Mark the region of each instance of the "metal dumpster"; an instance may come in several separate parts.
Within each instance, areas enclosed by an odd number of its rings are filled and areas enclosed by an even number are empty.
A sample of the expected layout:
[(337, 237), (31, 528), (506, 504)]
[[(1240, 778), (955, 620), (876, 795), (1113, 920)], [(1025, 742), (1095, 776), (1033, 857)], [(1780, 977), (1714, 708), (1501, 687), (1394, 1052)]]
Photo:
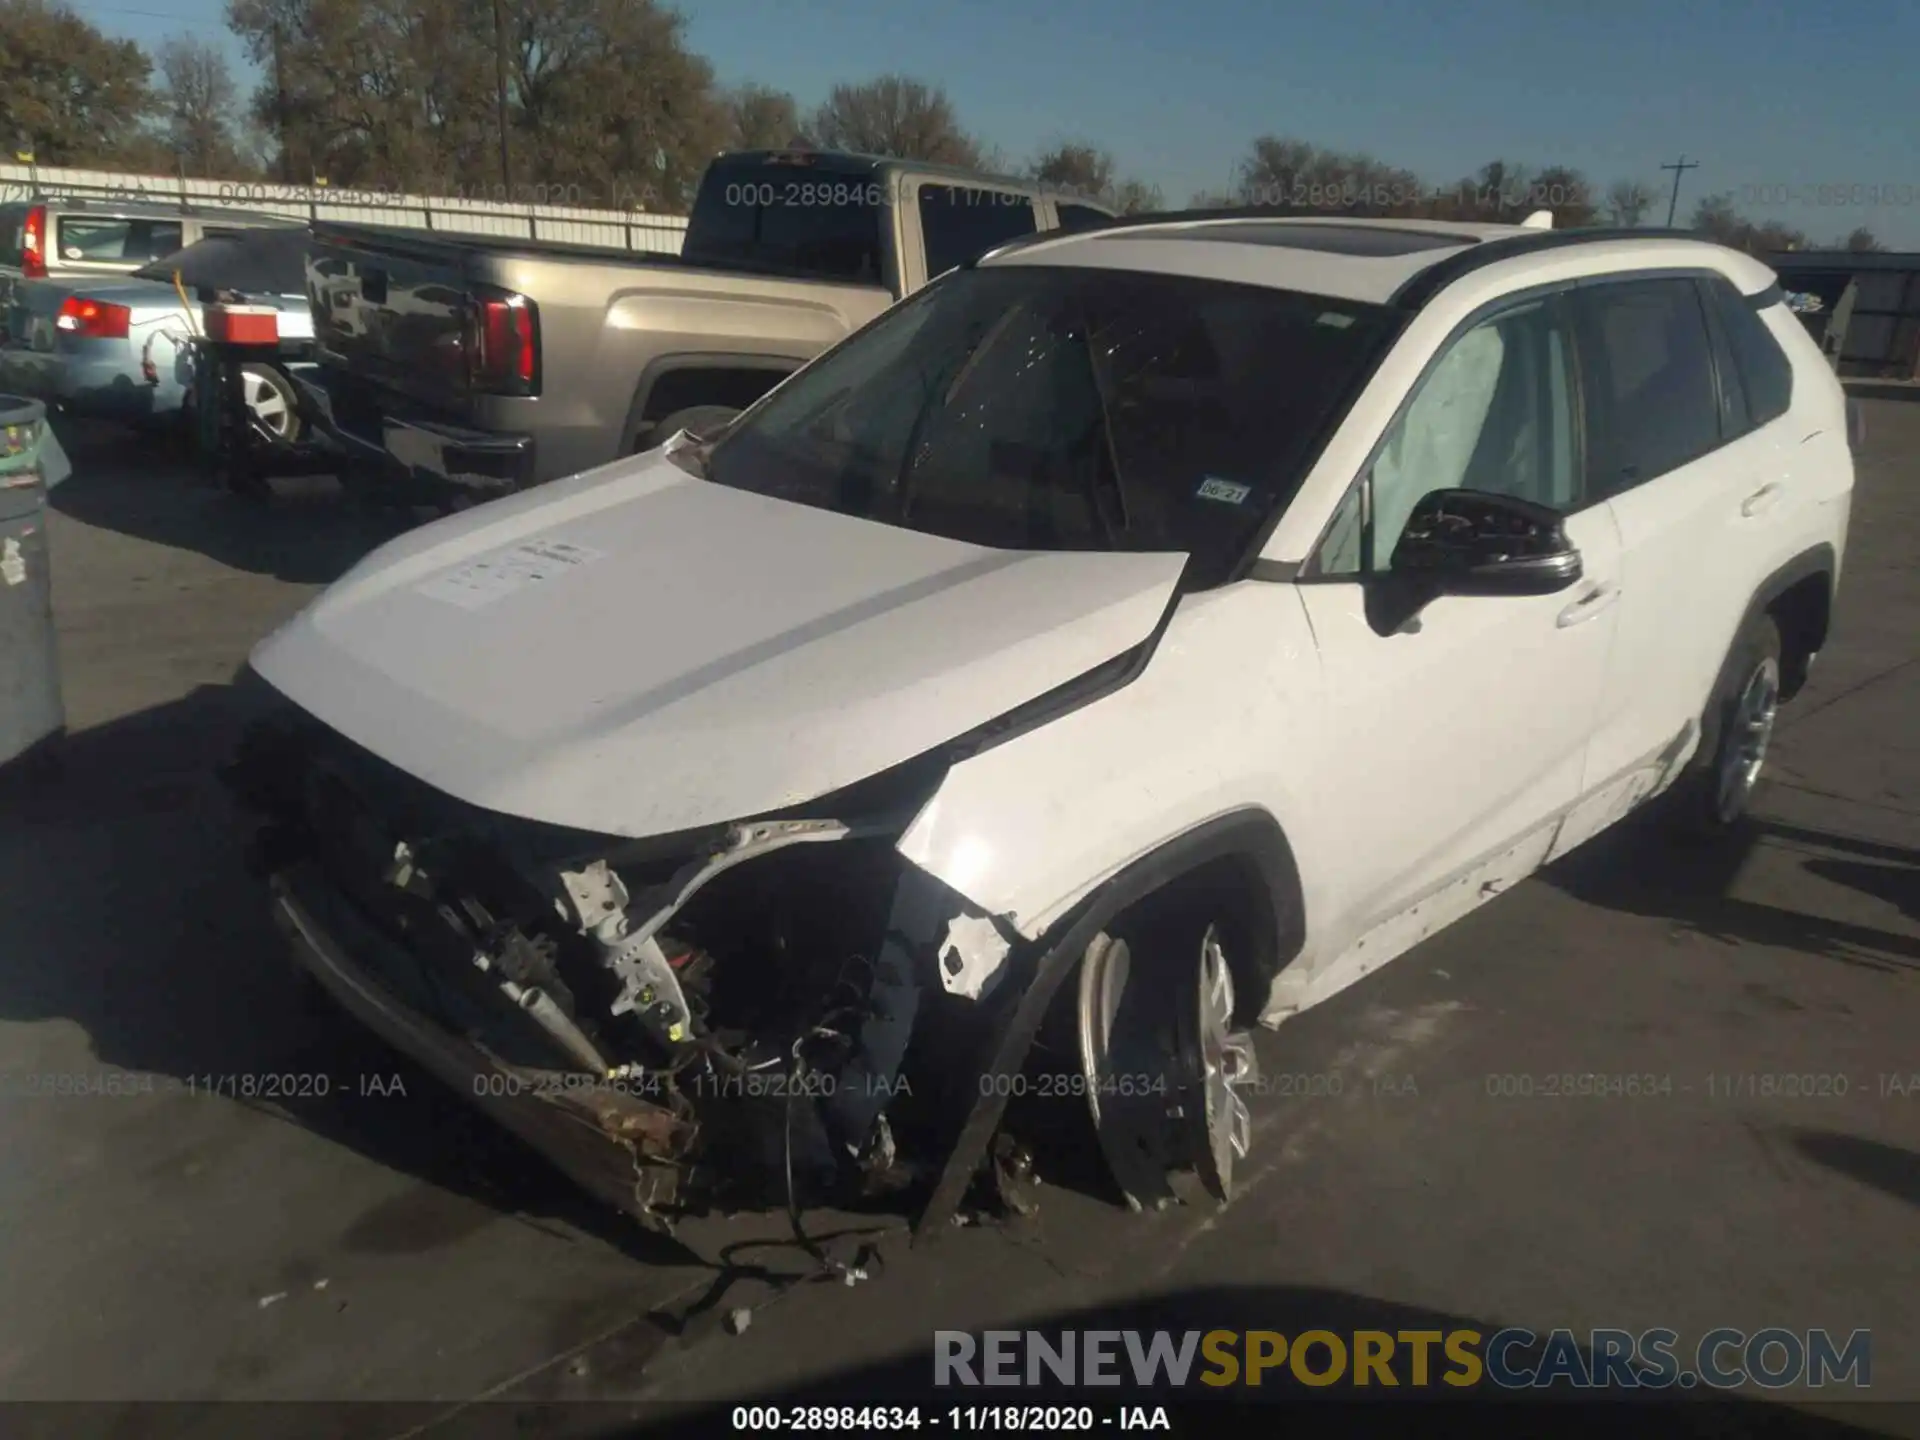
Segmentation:
[(65, 728), (56, 648), (46, 523), (46, 496), (71, 470), (39, 401), (0, 394), (0, 766), (13, 761)]

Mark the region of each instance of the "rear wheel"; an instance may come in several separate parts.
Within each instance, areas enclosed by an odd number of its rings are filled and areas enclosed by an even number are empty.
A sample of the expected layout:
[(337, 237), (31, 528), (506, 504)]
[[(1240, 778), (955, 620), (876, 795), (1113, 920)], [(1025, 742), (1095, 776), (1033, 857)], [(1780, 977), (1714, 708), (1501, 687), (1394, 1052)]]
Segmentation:
[(245, 402), (253, 418), (275, 439), (284, 443), (296, 442), (302, 433), (303, 423), (298, 412), (297, 396), (290, 379), (276, 367), (263, 364), (247, 364), (243, 366), (242, 380)]
[(1672, 799), (1681, 828), (1704, 837), (1724, 834), (1738, 827), (1748, 813), (1767, 756), (1776, 721), (1781, 689), (1781, 636), (1773, 617), (1761, 614), (1750, 621), (1738, 636), (1708, 714), (1703, 719), (1703, 745), (1675, 789)]

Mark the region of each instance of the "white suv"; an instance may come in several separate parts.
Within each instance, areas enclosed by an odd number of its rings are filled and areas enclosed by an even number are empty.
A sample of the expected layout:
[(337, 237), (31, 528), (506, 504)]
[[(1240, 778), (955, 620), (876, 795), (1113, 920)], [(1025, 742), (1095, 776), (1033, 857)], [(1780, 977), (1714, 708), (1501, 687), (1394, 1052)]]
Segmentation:
[(1249, 1035), (1329, 996), (1670, 787), (1675, 813), (1710, 830), (1737, 822), (1753, 788), (1779, 701), (1794, 694), (1826, 635), (1854, 482), (1847, 401), (1764, 265), (1677, 235), (1242, 217), (1133, 225), (1022, 242), (944, 276), (790, 378), (716, 437), (679, 435), (657, 450), (427, 526), (380, 549), (257, 649), (252, 662), (286, 712), (254, 732), (232, 776), (268, 823), (258, 851), (301, 959), (336, 997), (611, 1200), (643, 1218), (892, 1187), (917, 1197), (922, 1226), (943, 1224), (976, 1178), (1019, 1185), (1037, 1127), (1089, 1114), (1120, 1191), (1134, 1204), (1164, 1202), (1196, 1178), (1223, 1200), (1248, 1142)]

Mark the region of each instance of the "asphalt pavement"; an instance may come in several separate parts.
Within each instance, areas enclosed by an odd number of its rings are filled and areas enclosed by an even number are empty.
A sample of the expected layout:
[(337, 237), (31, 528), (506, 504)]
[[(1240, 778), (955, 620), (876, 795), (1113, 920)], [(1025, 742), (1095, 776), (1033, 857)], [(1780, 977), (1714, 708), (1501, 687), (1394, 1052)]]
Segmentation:
[[(344, 507), (328, 481), (301, 481), (264, 507), (204, 490), (184, 468), (113, 431), (70, 431), (76, 474), (57, 494), (51, 534), (70, 733), (61, 774), (0, 782), (0, 1399), (392, 1402), (391, 1411), (354, 1413), (353, 1433), (449, 1433), (527, 1401), (729, 1402), (829, 1383), (921, 1384), (933, 1331), (1090, 1323), (1212, 1329), (1531, 1327), (1872, 1331), (1872, 1400), (1836, 1411), (1840, 1425), (1920, 1433), (1920, 693), (1920, 404), (1874, 400), (1834, 636), (1804, 693), (1784, 713), (1757, 823), (1742, 844), (1700, 850), (1634, 820), (1260, 1042), (1267, 1075), (1301, 1077), (1301, 1095), (1264, 1098), (1241, 1194), (1230, 1208), (1132, 1215), (1043, 1155), (1039, 1214), (1012, 1227), (963, 1226), (926, 1248), (884, 1241), (885, 1268), (865, 1285), (791, 1288), (731, 1335), (718, 1317), (775, 1294), (752, 1273), (804, 1268), (777, 1223), (705, 1228), (665, 1243), (598, 1211), (410, 1065), (302, 995), (239, 855), (227, 802), (211, 777), (243, 718), (229, 680), (252, 643), (389, 531)], [(1547, 1096), (1563, 1074), (1666, 1077), (1638, 1094)], [(328, 1076), (328, 1094), (248, 1098), (229, 1076)], [(59, 1095), (26, 1076), (113, 1077), (119, 1093)], [(1830, 1398), (1791, 1392), (1753, 1413)]]

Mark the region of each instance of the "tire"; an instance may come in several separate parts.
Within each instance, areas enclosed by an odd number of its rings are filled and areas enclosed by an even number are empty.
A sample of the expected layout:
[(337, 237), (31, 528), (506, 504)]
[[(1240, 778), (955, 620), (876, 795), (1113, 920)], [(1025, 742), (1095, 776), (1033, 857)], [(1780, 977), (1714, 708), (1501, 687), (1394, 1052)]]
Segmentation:
[(1242, 1019), (1226, 948), (1229, 929), (1192, 902), (1165, 905), (1149, 900), (1090, 944), (1080, 972), (1078, 1018), (1089, 1109), (1109, 1173), (1134, 1209), (1156, 1208), (1180, 1198), (1190, 1175), (1218, 1205), (1233, 1198), (1236, 1161), (1245, 1159), (1251, 1142), (1251, 1118), (1244, 1096), (1257, 1088), (1258, 1069), (1249, 1032), (1236, 1028)]
[(1776, 622), (1768, 614), (1751, 618), (1736, 638), (1702, 724), (1702, 748), (1676, 784), (1672, 795), (1673, 817), (1682, 833), (1704, 838), (1722, 837), (1739, 829), (1746, 819), (1765, 760), (1775, 724), (1780, 696), (1782, 642)]
[(632, 453), (640, 453), (661, 444), (682, 429), (692, 430), (697, 434), (706, 434), (731, 421), (741, 412), (737, 408), (715, 405), (689, 407), (674, 412), (648, 427), (642, 427), (635, 438)]
[(248, 409), (277, 439), (286, 443), (297, 442), (305, 429), (298, 411), (297, 393), (291, 380), (275, 366), (261, 363), (248, 363), (241, 367)]

